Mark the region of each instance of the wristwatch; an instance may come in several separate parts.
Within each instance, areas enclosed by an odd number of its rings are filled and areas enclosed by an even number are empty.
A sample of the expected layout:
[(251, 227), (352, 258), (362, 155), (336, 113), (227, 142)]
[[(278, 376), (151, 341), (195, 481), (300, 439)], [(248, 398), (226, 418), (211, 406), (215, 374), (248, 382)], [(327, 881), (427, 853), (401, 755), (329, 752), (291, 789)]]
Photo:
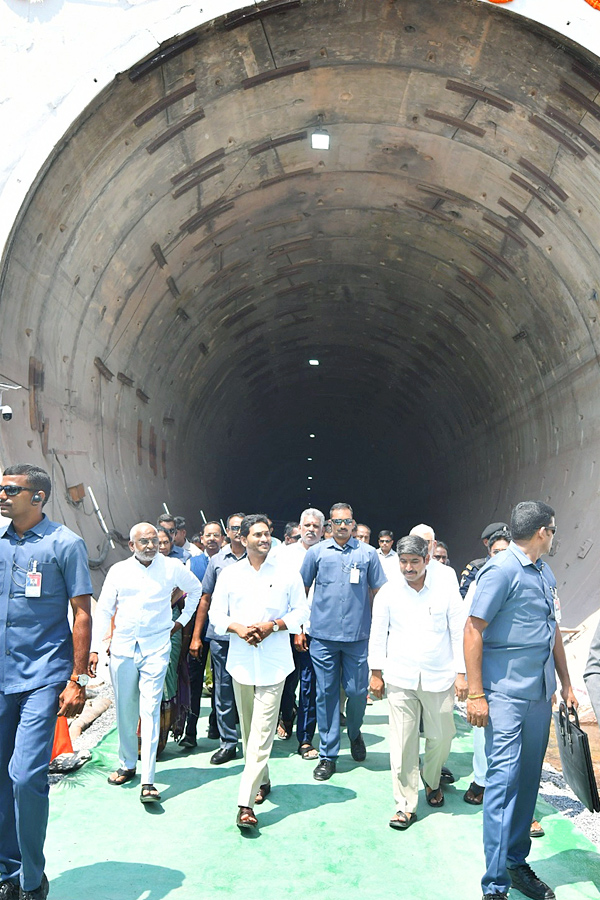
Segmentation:
[(280, 629), (280, 627), (276, 620), (273, 620), (272, 625), (273, 623), (273, 632), (278, 632)]
[(87, 686), (91, 678), (86, 674), (81, 674), (79, 675), (71, 675), (69, 680), (83, 687)]

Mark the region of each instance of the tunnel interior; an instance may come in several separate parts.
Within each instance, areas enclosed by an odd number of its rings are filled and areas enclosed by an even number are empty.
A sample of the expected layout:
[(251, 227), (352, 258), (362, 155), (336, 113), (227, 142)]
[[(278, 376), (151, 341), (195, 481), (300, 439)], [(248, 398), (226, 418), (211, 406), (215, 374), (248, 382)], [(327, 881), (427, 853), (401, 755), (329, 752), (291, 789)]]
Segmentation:
[[(527, 496), (553, 504), (559, 525), (554, 562), (568, 622), (577, 623), (598, 606), (593, 545), (598, 509), (598, 240), (600, 226), (600, 64), (590, 54), (532, 23), (485, 4), (453, 0), (277, 0), (231, 14), (177, 37), (114, 79), (76, 121), (45, 163), (13, 227), (1, 271), (2, 375), (26, 387), (13, 400), (16, 421), (2, 432), (2, 457), (44, 463), (56, 481), (52, 512), (83, 532), (93, 556), (103, 539), (88, 499), (67, 488), (92, 485), (109, 526), (125, 534), (132, 522), (155, 516), (161, 502), (200, 525), (200, 508), (210, 517), (265, 509), (276, 520), (295, 519), (302, 508), (347, 499), (360, 521), (401, 534), (415, 522), (427, 520), (448, 543), (457, 566), (478, 553), (480, 530)], [(315, 128), (329, 133), (329, 150), (311, 148)]]

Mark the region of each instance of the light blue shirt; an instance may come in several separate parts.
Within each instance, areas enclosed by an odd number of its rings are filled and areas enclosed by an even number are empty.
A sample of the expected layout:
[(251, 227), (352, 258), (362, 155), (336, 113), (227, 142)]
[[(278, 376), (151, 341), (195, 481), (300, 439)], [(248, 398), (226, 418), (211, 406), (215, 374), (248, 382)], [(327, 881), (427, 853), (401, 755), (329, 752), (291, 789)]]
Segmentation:
[[(84, 541), (63, 525), (51, 521), (44, 515), (41, 521), (19, 538), (12, 523), (0, 531), (0, 692), (17, 693), (68, 680), (72, 672), (73, 660), (72, 636), (67, 617), (69, 598), (92, 594), (87, 551)], [(26, 574), (34, 568), (43, 576), (40, 597), (25, 597)]]
[[(305, 586), (310, 587), (314, 583), (314, 593), (312, 601), (310, 619), (310, 635), (319, 639), (348, 642), (368, 639), (371, 625), (371, 607), (369, 589), (378, 590), (387, 580), (375, 548), (352, 538), (342, 547), (331, 537), (308, 549), (300, 571)], [(353, 570), (358, 570), (358, 582), (354, 584), (351, 580)]]
[(553, 651), (556, 634), (555, 603), (557, 597), (556, 580), (549, 566), (538, 559), (534, 564), (515, 543), (511, 542), (507, 550), (490, 559), (478, 572), (470, 615), (488, 622), (483, 634), (482, 676), (484, 689), (499, 692), (511, 697), (531, 700), (550, 699), (556, 688), (556, 680)]

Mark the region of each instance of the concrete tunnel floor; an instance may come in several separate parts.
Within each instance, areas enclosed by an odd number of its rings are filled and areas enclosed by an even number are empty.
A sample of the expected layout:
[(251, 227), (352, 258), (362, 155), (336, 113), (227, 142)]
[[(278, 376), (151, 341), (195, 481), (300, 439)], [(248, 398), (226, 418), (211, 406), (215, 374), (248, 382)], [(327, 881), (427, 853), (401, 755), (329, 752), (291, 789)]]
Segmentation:
[[(397, 899), (476, 900), (482, 896), (479, 883), (483, 870), (482, 809), (466, 805), (461, 798), (471, 780), (472, 739), (470, 727), (456, 715), (457, 732), (448, 764), (459, 780), (445, 789), (445, 806), (432, 811), (420, 793), (417, 822), (406, 832), (392, 831), (387, 823), (394, 811), (388, 753), (387, 700), (367, 708), (363, 732), (369, 756), (363, 765), (351, 760), (347, 737), (343, 737), (337, 772), (325, 785), (312, 780), (313, 763), (304, 761), (295, 753), (296, 741), (275, 741), (270, 766), (273, 790), (263, 806), (256, 808), (260, 826), (254, 838), (241, 834), (235, 825), (237, 793), (242, 759), (218, 767), (208, 764), (216, 743), (205, 739), (208, 709), (204, 710), (198, 728), (198, 748), (183, 754), (171, 740), (158, 763), (156, 781), (164, 799), (160, 807), (143, 807), (139, 800), (139, 777), (122, 788), (110, 787), (105, 780), (116, 764), (116, 730), (111, 731), (93, 752), (92, 762), (51, 789), (51, 810), (46, 852), (52, 900), (94, 897), (100, 900), (153, 900), (226, 897), (235, 900), (314, 897), (320, 900), (378, 900), (391, 894)], [(538, 799), (536, 814), (547, 834), (533, 843), (529, 861), (535, 871), (555, 889), (557, 900), (593, 900), (600, 897), (600, 856), (595, 845), (543, 799)]]
[[(124, 536), (135, 521), (154, 519), (163, 502), (197, 526), (202, 508), (210, 518), (264, 508), (274, 519), (294, 519), (309, 504), (325, 509), (342, 497), (373, 527), (404, 532), (417, 521), (429, 521), (449, 543), (456, 567), (478, 555), (480, 530), (490, 521), (507, 520), (514, 502), (532, 496), (554, 505), (559, 526), (553, 559), (567, 626), (576, 626), (598, 607), (598, 555), (593, 550), (600, 506), (596, 460), (600, 419), (598, 400), (600, 177), (600, 81), (597, 58), (545, 29), (496, 7), (464, 0), (274, 0), (180, 34), (104, 87), (52, 152), (24, 204), (4, 253), (0, 281), (1, 375), (26, 387), (15, 394), (13, 427), (0, 431), (2, 458), (37, 461), (52, 471), (55, 489), (48, 512), (85, 536), (91, 556), (101, 556), (102, 537), (88, 497), (91, 486), (110, 528)], [(311, 135), (318, 126), (330, 134), (330, 150), (312, 150)], [(118, 553), (95, 570), (96, 589)]]

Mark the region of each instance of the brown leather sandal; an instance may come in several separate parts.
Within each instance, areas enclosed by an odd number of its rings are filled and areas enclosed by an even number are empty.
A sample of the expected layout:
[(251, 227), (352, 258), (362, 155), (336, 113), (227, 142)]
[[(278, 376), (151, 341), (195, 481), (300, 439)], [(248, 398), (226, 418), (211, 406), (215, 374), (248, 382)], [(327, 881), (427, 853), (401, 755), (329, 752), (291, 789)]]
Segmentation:
[(259, 787), (255, 797), (255, 805), (259, 805), (263, 803), (271, 791), (271, 783), (267, 782)]
[(239, 806), (236, 822), (237, 827), (241, 829), (253, 829), (257, 824), (257, 819), (251, 808)]

